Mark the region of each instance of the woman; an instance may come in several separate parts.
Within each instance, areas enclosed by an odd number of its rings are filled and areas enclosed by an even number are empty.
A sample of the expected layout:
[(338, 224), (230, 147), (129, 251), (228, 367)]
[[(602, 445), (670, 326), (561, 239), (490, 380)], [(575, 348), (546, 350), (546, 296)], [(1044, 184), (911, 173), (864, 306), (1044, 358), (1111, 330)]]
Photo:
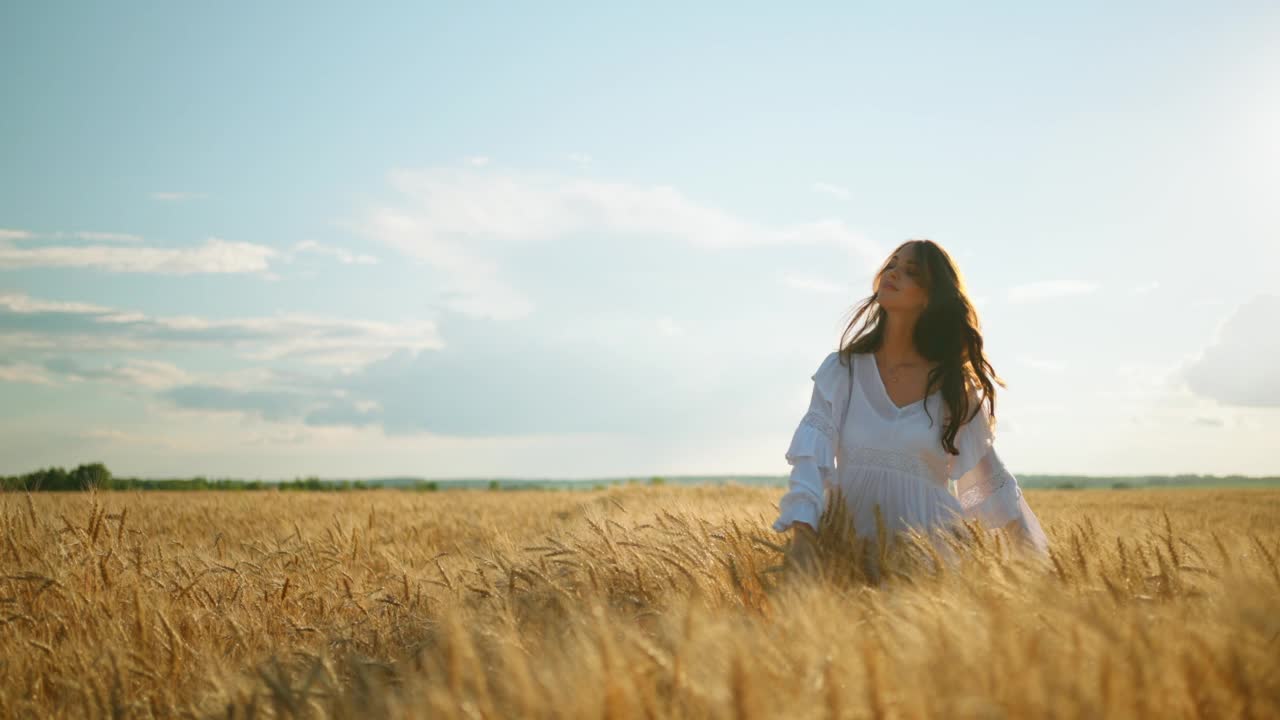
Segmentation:
[(828, 354), (815, 373), (810, 405), (795, 431), (785, 457), (792, 467), (789, 491), (782, 497), (773, 530), (793, 530), (792, 557), (811, 562), (818, 523), (832, 497), (841, 497), (856, 536), (876, 542), (876, 506), (890, 535), (914, 528), (929, 536), (941, 551), (948, 552), (940, 531), (956, 531), (964, 520), (979, 520), (987, 528), (1002, 528), (1042, 556), (1047, 555), (1048, 540), (1015, 480), (994, 450), (995, 394), (993, 380), (1004, 386), (985, 357), (979, 323), (955, 263), (940, 246), (929, 240), (910, 240), (899, 246), (876, 273), (872, 296), (863, 302), (844, 332), (846, 336), (869, 310), (871, 320), (841, 350)]

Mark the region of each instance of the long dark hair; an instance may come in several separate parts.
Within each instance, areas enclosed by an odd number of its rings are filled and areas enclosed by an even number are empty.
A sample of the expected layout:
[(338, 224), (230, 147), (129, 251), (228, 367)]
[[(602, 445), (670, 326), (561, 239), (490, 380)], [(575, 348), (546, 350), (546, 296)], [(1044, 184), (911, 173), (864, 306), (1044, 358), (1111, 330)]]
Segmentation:
[[(988, 402), (991, 427), (995, 425), (996, 385), (1007, 387), (984, 355), (980, 320), (968, 296), (963, 278), (956, 264), (942, 247), (929, 239), (913, 239), (900, 244), (890, 255), (909, 252), (916, 262), (919, 273), (916, 280), (927, 290), (929, 300), (913, 331), (913, 346), (929, 363), (939, 363), (928, 375), (925, 393), (926, 399), (939, 387), (948, 411), (948, 422), (942, 434), (942, 446), (949, 454), (958, 454), (954, 439), (960, 428), (978, 414), (982, 402)], [(878, 292), (873, 294), (854, 306), (854, 313), (840, 338), (840, 359), (842, 364), (849, 365), (852, 354), (873, 352), (881, 348), (885, 331), (886, 312), (878, 303)], [(890, 262), (887, 258), (875, 275), (878, 280)], [(898, 261), (905, 264), (907, 256), (903, 254)], [(864, 315), (868, 318), (857, 328)]]

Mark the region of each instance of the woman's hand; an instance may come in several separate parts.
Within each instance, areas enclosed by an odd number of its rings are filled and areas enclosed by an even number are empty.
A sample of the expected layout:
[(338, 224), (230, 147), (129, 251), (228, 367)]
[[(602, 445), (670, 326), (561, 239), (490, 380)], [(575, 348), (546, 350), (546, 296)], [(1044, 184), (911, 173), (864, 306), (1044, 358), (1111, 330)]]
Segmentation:
[(1019, 517), (1012, 520), (1003, 527), (1004, 532), (1014, 541), (1030, 545), (1030, 537), (1023, 519)]
[(788, 528), (793, 531), (792, 541), (786, 554), (787, 564), (805, 573), (811, 573), (817, 569), (817, 534), (813, 527), (803, 521), (795, 521)]

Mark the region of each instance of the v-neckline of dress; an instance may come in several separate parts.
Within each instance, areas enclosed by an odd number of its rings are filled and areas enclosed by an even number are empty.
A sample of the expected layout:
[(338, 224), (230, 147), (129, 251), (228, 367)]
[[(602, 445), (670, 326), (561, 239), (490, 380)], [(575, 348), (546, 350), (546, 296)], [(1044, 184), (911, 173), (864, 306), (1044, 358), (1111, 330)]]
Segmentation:
[(886, 387), (880, 373), (878, 362), (875, 357), (874, 352), (869, 352), (865, 354), (871, 358), (871, 373), (875, 376), (876, 384), (879, 389), (880, 395), (888, 407), (894, 413), (895, 417), (921, 406), (928, 400), (939, 393), (940, 389), (916, 401), (900, 407), (895, 404), (889, 395)]

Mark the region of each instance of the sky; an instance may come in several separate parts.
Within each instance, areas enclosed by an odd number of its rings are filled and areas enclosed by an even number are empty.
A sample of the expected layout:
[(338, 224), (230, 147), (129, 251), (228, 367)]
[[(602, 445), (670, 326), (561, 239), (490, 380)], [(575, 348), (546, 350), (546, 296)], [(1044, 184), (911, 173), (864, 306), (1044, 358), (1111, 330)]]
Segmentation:
[(955, 258), (980, 315), (987, 355), (999, 376), (997, 449), (1014, 474), (1280, 474), (1280, 34), (1280, 7), (1273, 2), (684, 4), (295, 3), (5, 3), (0, 20), (0, 474), (103, 461), (115, 475), (146, 477), (436, 477), (589, 478), (692, 474), (787, 474), (784, 452), (809, 400), (812, 373), (837, 343), (854, 306), (870, 294), (874, 269), (904, 239), (931, 238)]

